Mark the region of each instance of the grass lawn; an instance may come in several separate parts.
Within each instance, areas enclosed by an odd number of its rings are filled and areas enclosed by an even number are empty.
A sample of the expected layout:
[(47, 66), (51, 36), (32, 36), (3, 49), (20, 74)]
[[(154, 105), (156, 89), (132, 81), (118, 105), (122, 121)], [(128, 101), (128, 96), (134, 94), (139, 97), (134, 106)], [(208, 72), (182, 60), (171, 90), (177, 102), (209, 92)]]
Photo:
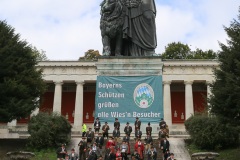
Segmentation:
[(56, 154), (56, 150), (52, 149), (45, 149), (47, 150), (35, 151), (34, 154), (37, 155), (30, 160), (55, 160), (57, 159), (56, 156), (57, 158)]
[(189, 150), (190, 155), (194, 154), (192, 153), (203, 152), (215, 152), (220, 154), (220, 156), (215, 159), (217, 160), (240, 160), (240, 147), (236, 148), (228, 149), (214, 150), (208, 151), (210, 150), (202, 150), (198, 148), (193, 144), (191, 144), (191, 142), (187, 140), (186, 142), (187, 146), (186, 146)]

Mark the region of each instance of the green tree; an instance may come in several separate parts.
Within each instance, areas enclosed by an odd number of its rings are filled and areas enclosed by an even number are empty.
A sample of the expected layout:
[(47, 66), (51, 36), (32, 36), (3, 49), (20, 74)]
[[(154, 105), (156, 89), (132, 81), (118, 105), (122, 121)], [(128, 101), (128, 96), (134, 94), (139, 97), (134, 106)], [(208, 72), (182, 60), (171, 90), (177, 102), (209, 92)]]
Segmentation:
[(193, 50), (192, 53), (186, 58), (191, 59), (217, 59), (217, 56), (218, 54), (212, 50), (211, 49), (204, 51), (201, 49), (197, 48), (194, 52)]
[(28, 131), (30, 135), (30, 136), (28, 140), (28, 145), (33, 148), (38, 149), (49, 148), (59, 146), (63, 143), (68, 143), (70, 142), (71, 134), (71, 125), (66, 118), (62, 116), (55, 113), (50, 114), (42, 112), (41, 112), (37, 115), (32, 117), (28, 125)]
[(217, 56), (218, 54), (212, 50), (208, 49), (210, 50), (203, 51), (203, 50), (198, 48), (194, 51), (192, 51), (188, 45), (180, 42), (171, 42), (173, 43), (169, 43), (165, 48), (165, 52), (161, 55), (163, 59), (217, 59)]
[(236, 127), (230, 126), (230, 125), (219, 122), (218, 118), (216, 117), (210, 117), (206, 114), (199, 114), (199, 113), (192, 116), (185, 121), (185, 126), (188, 133), (190, 134), (192, 142), (198, 147), (202, 149), (217, 149), (233, 147), (238, 145), (239, 139), (239, 133)]
[[(211, 105), (211, 112), (220, 118), (222, 122), (231, 124), (236, 126), (240, 126), (240, 21), (240, 15), (238, 15), (238, 19), (234, 19), (231, 22), (229, 27), (224, 27), (225, 30), (228, 36), (227, 44), (220, 43), (221, 50), (219, 53), (219, 68), (215, 72), (216, 81), (212, 85), (212, 96), (209, 101)], [(240, 14), (240, 7), (239, 12)]]
[(26, 41), (20, 41), (20, 34), (14, 34), (15, 30), (4, 21), (0, 21), (0, 77), (0, 122), (10, 122), (11, 120), (26, 117), (35, 109), (39, 106), (39, 98), (44, 91), (45, 87), (44, 80), (43, 82), (41, 71), (36, 69), (37, 60), (31, 48)]
[(79, 60), (95, 60), (100, 56), (101, 56), (98, 50), (89, 49), (87, 52), (86, 51), (84, 56), (79, 58)]
[(162, 58), (165, 59), (187, 59), (187, 58), (191, 51), (190, 47), (186, 44), (184, 44), (180, 42), (173, 42), (169, 44), (165, 47), (165, 51), (162, 55)]
[(32, 48), (32, 53), (33, 51), (34, 56), (36, 56), (36, 60), (39, 61), (48, 61), (49, 60), (46, 55), (46, 51), (42, 50), (38, 50), (35, 46), (30, 47)]

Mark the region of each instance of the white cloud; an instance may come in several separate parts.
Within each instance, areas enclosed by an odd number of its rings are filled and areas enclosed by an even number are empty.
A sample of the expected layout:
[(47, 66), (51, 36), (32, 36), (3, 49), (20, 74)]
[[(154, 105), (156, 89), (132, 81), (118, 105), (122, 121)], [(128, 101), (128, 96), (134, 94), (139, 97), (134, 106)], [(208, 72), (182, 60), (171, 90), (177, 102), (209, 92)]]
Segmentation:
[[(56, 60), (57, 59), (63, 60), (68, 59), (76, 60), (81, 56), (89, 49), (95, 49), (101, 52), (102, 48), (101, 38), (99, 26), (100, 13), (100, 9), (99, 5), (102, 0), (72, 0), (70, 1), (64, 0), (0, 0), (0, 19), (2, 20), (6, 19), (9, 24), (16, 29), (16, 33), (20, 33), (21, 37), (39, 49), (45, 50), (48, 58)], [(219, 50), (218, 41), (224, 42), (227, 37), (222, 26), (224, 25), (228, 26), (231, 20), (237, 16), (239, 3), (235, 0), (180, 0), (173, 0), (169, 1), (163, 0), (157, 0), (157, 9), (158, 9), (156, 21), (157, 27), (158, 46), (155, 52), (160, 53), (164, 51), (164, 46), (174, 41), (180, 41), (191, 45), (198, 48)]]

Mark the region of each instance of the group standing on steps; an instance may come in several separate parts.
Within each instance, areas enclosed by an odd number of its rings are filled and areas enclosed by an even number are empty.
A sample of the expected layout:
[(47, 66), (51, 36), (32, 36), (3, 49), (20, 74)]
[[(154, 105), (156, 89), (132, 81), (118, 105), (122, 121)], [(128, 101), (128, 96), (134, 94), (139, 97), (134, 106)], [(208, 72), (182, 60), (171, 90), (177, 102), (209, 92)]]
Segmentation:
[[(115, 118), (114, 127), (112, 134), (112, 136), (109, 136), (109, 132), (110, 128), (107, 121), (102, 127), (99, 118), (96, 119), (93, 125), (94, 127), (94, 131), (90, 127), (87, 132), (87, 128), (86, 124), (82, 124), (82, 139), (78, 144), (79, 150), (79, 154), (76, 153), (74, 149), (72, 149), (70, 154), (68, 154), (65, 148), (65, 145), (62, 145), (57, 151), (57, 159), (60, 160), (103, 160), (130, 160), (128, 159), (137, 160), (145, 160), (143, 159), (152, 160), (157, 160), (157, 150), (160, 149), (163, 154), (162, 160), (174, 160), (174, 154), (169, 151), (170, 144), (167, 139), (169, 136), (169, 131), (168, 126), (163, 119), (159, 122), (159, 126), (160, 130), (158, 136), (159, 136), (158, 140), (155, 140), (152, 137), (152, 128), (150, 122), (146, 128), (146, 134), (144, 139), (142, 138), (141, 123), (140, 119), (137, 116), (134, 123), (135, 139), (134, 137), (135, 142), (134, 146), (131, 147), (129, 142), (133, 128), (128, 121), (124, 129), (125, 136), (120, 139), (120, 123), (117, 118)], [(158, 141), (158, 146), (153, 145), (155, 141)], [(135, 149), (131, 152), (131, 148)], [(102, 130), (102, 132), (99, 131)]]

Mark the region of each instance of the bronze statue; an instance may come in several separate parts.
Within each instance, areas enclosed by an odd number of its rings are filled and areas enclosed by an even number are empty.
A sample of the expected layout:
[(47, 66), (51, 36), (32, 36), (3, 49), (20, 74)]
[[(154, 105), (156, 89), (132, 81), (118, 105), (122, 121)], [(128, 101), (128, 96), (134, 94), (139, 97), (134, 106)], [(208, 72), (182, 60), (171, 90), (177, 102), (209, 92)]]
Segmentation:
[(100, 26), (102, 35), (103, 49), (103, 55), (110, 56), (117, 56), (121, 55), (128, 56), (151, 56), (155, 54), (155, 49), (157, 45), (156, 30), (155, 20), (156, 12), (155, 0), (104, 0), (101, 4), (101, 21)]
[(124, 19), (123, 14), (124, 16), (123, 9), (123, 5), (121, 1), (122, 0), (104, 0), (101, 4), (101, 15), (100, 26), (102, 38), (103, 48), (103, 55), (106, 56), (120, 56), (122, 53), (122, 37), (123, 31), (122, 31)]

